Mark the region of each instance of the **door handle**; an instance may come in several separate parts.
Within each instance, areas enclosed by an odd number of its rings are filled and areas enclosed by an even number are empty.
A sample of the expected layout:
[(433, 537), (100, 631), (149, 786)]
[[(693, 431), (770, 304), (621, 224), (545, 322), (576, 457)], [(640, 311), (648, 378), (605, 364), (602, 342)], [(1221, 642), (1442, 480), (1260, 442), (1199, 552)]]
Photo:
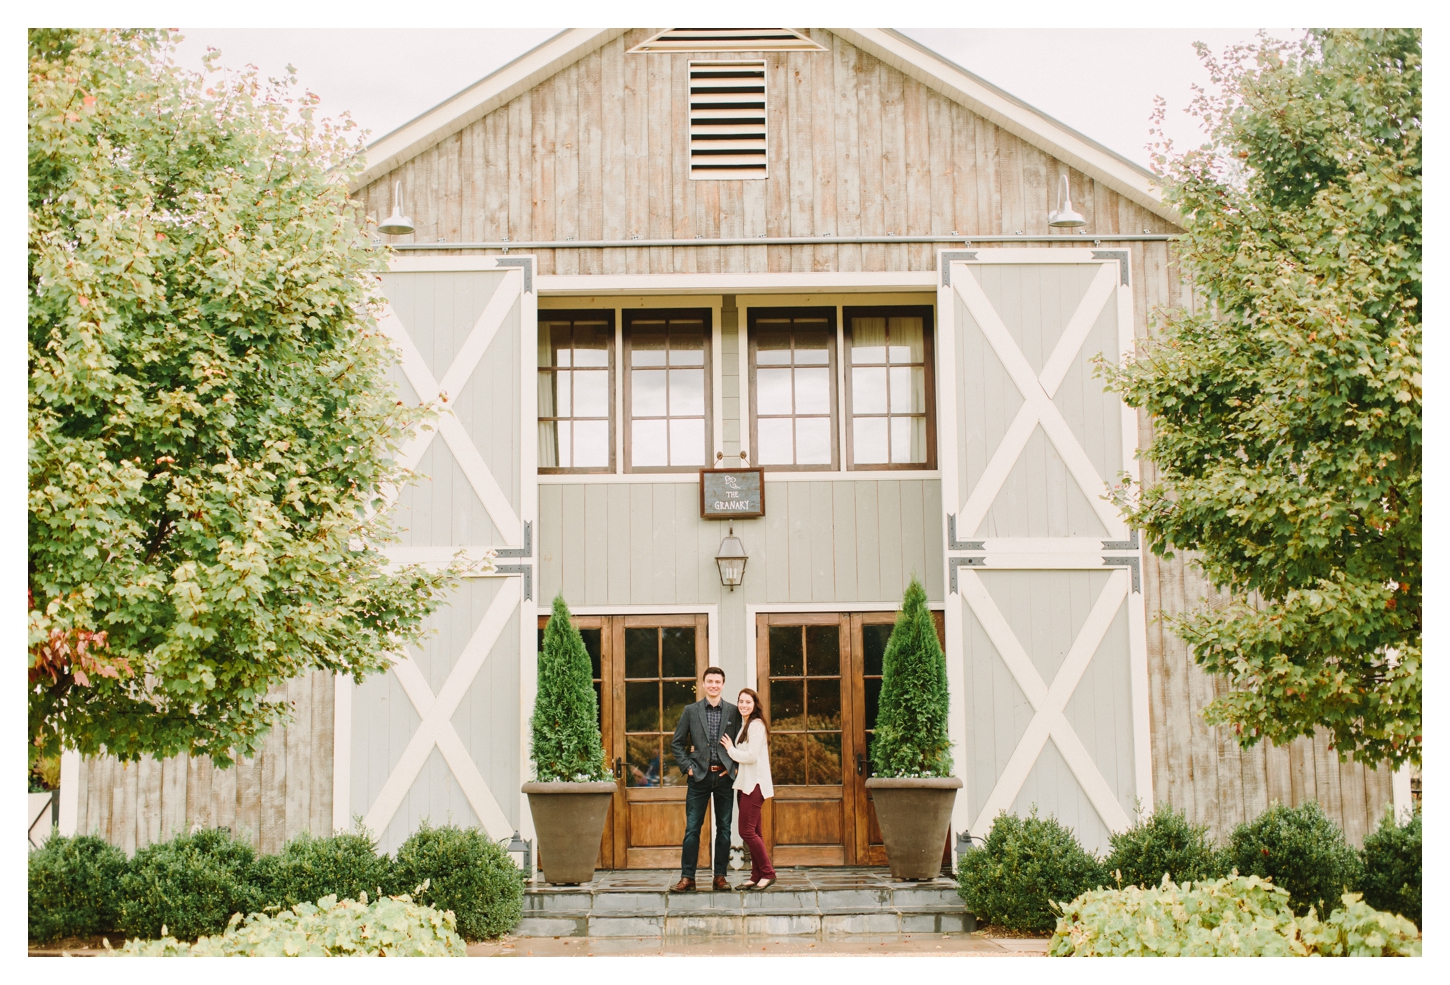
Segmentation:
[(617, 756), (613, 768), (613, 772), (616, 779), (622, 778), (623, 774), (622, 758)]
[(863, 754), (858, 753), (856, 756), (856, 772), (858, 776), (865, 775), (865, 762)]

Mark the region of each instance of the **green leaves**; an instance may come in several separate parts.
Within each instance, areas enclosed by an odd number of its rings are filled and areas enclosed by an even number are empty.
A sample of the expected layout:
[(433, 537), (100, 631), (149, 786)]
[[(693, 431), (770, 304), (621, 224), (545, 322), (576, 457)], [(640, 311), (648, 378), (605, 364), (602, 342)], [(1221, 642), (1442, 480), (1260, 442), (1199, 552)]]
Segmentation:
[(1341, 755), (1370, 763), (1418, 762), (1421, 748), (1422, 474), (1420, 39), (1419, 31), (1315, 31), (1299, 46), (1273, 42), (1233, 49), (1219, 62), (1200, 49), (1224, 96), (1200, 99), (1195, 109), (1212, 131), (1209, 144), (1178, 157), (1160, 156), (1166, 198), (1188, 217), (1178, 259), (1197, 299), (1188, 307), (1159, 312), (1155, 334), (1124, 367), (1104, 367), (1110, 385), (1154, 421), (1141, 488), (1125, 482), (1115, 496), (1155, 552), (1192, 551), (1211, 582), (1233, 597), (1226, 607), (1191, 613), (1172, 624), (1206, 670), (1223, 676), (1229, 687), (1207, 710), (1209, 721), (1229, 726), (1240, 743), (1285, 742), (1325, 727)]
[(581, 635), (572, 623), (570, 612), (561, 594), (553, 600), (553, 612), (544, 629), (543, 643), (538, 662), (538, 683), (531, 725), (532, 732), (531, 751), (537, 781), (603, 781), (611, 778), (603, 746), (599, 723), (598, 699), (593, 687), (592, 664)]
[(1016, 930), (1051, 930), (1056, 923), (1057, 902), (1070, 899), (1102, 883), (1102, 867), (1096, 858), (1081, 847), (1072, 831), (1061, 824), (1055, 817), (1039, 818), (1034, 804), (1028, 817), (1022, 818), (1003, 811), (998, 815), (984, 844), (962, 855), (958, 870), (958, 894), (974, 914), (983, 921)]
[(952, 775), (953, 767), (947, 725), (949, 698), (945, 659), (927, 603), (927, 596), (919, 581), (914, 576), (904, 594), (903, 603), (883, 656), (882, 684), (875, 729), (870, 752), (874, 775), (884, 777), (943, 777)]
[(29, 105), (29, 573), (32, 664), (45, 643), (103, 633), (116, 677), (68, 663), (30, 689), (30, 729), (38, 753), (66, 747), (133, 760), (142, 755), (205, 754), (221, 766), (254, 753), (267, 729), (286, 718), (286, 707), (268, 697), (284, 681), (319, 668), (362, 678), (386, 668), (389, 654), (420, 640), (422, 619), (436, 606), (449, 576), (389, 568), (381, 549), (395, 534), (379, 510), (384, 492), (410, 481), (392, 456), (430, 410), (402, 405), (387, 376), (396, 359), (370, 314), (378, 262), (345, 191), (361, 146), (340, 126), (312, 120), (315, 97), (295, 91), (295, 79), (264, 83), (256, 74), (195, 76), (166, 63), (174, 41), (156, 32), (48, 31), (31, 33)]

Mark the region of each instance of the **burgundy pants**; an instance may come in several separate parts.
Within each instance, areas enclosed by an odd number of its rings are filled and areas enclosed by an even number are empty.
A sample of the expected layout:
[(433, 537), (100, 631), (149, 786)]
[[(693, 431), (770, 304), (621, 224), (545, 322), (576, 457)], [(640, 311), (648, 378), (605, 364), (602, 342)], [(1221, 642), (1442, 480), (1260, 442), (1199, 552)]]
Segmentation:
[(764, 798), (758, 785), (748, 793), (741, 791), (737, 791), (738, 803), (739, 830), (742, 840), (749, 850), (752, 862), (751, 883), (764, 878), (775, 879), (776, 872), (771, 864), (761, 832), (761, 814)]

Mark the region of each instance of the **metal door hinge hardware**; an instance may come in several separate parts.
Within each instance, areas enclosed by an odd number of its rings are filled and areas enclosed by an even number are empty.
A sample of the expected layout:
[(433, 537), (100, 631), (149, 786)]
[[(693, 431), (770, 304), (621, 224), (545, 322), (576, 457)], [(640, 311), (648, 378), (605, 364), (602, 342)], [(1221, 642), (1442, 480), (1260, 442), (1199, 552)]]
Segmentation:
[(1129, 285), (1129, 253), (1125, 250), (1095, 250), (1091, 253), (1094, 259), (1114, 259), (1119, 260), (1121, 284), (1125, 286)]
[(950, 593), (958, 595), (958, 567), (963, 566), (985, 566), (985, 556), (965, 557), (959, 556), (948, 558), (949, 572), (949, 581)]
[(1124, 541), (1112, 541), (1106, 540), (1102, 541), (1102, 549), (1112, 551), (1130, 550), (1137, 551), (1139, 547), (1138, 531), (1135, 529), (1130, 531), (1130, 535), (1128, 539)]
[(495, 261), (497, 267), (515, 266), (522, 268), (524, 279), (524, 293), (532, 293), (533, 257), (516, 257), (514, 258), (500, 258)]
[(955, 260), (972, 261), (977, 260), (977, 253), (973, 251), (945, 251), (940, 255), (942, 282), (942, 287), (950, 287), (950, 263)]
[(1103, 560), (1104, 566), (1125, 566), (1131, 569), (1132, 577), (1132, 592), (1141, 594), (1140, 579), (1140, 563), (1138, 557), (1120, 557), (1104, 556)]
[(956, 518), (954, 514), (948, 514), (948, 550), (979, 551), (984, 550), (985, 541), (957, 541)]
[(532, 525), (531, 521), (525, 521), (524, 526), (523, 546), (519, 548), (500, 548), (495, 550), (495, 556), (501, 558), (532, 557), (533, 553), (532, 549), (531, 532)]
[(500, 574), (521, 574), (523, 578), (523, 599), (532, 600), (532, 565), (520, 564), (511, 564), (509, 565), (496, 565), (495, 570)]

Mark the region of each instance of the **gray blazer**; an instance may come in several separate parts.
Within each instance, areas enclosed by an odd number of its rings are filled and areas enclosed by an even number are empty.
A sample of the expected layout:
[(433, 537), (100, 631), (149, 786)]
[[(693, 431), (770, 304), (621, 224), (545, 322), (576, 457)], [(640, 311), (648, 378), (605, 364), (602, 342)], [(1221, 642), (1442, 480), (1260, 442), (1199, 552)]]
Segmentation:
[[(702, 699), (685, 708), (673, 734), (672, 751), (681, 773), (687, 774), (692, 763), (695, 767), (695, 778), (703, 778), (708, 772), (710, 761), (706, 715), (707, 700)], [(742, 725), (742, 719), (737, 707), (722, 698), (720, 704), (722, 711), (721, 734), (736, 737)], [(718, 750), (718, 759), (733, 780), (739, 768), (726, 749), (721, 745)]]

